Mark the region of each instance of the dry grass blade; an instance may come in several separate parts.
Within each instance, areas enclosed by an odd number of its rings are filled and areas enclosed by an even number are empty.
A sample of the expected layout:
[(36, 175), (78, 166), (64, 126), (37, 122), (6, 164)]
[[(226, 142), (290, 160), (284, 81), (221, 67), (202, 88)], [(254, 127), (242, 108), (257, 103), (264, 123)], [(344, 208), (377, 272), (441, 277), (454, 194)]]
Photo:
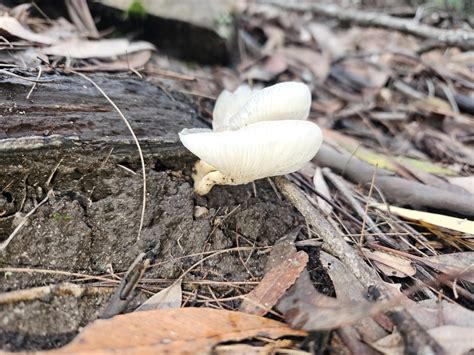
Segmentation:
[(36, 210), (48, 201), (49, 199), (53, 194), (53, 190), (50, 190), (45, 198), (29, 212), (23, 217), (21, 221), (7, 239), (0, 243), (0, 252), (1, 252), (6, 249), (9, 244), (18, 233), (28, 220), (29, 217), (36, 212)]
[[(420, 211), (407, 209), (393, 206), (388, 206), (381, 204), (374, 204), (372, 205), (378, 209), (392, 213), (411, 220), (428, 223), (433, 225), (468, 234), (474, 235), (474, 222), (466, 219), (462, 219), (444, 215)], [(474, 195), (472, 197), (474, 200)]]

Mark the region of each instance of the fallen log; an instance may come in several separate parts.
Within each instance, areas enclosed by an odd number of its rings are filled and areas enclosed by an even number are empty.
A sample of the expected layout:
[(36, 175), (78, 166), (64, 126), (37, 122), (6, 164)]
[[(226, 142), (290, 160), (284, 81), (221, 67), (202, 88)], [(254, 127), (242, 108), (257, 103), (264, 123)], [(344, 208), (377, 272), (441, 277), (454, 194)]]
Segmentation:
[[(33, 187), (37, 188), (36, 200), (42, 199), (48, 191), (56, 187), (55, 179), (70, 192), (81, 178), (108, 166), (119, 166), (139, 174), (139, 154), (135, 143), (127, 127), (116, 111), (90, 82), (76, 75), (46, 75), (36, 83), (19, 78), (26, 73), (20, 73), (20, 77), (3, 72), (0, 77), (0, 241), (4, 240), (13, 230), (15, 213), (22, 210), (23, 206), (32, 195), (29, 191)], [(197, 118), (197, 114), (187, 97), (178, 93), (168, 93), (144, 80), (126, 75), (110, 75), (97, 74), (90, 76), (122, 110), (139, 140), (148, 168), (182, 168), (194, 157), (180, 144), (177, 134), (183, 128), (204, 126)], [(28, 94), (33, 84), (37, 85), (28, 100)], [(92, 191), (89, 198), (93, 198), (97, 192)]]
[[(379, 168), (375, 173), (374, 183), (389, 201), (404, 205), (409, 205), (415, 208), (431, 208), (439, 210), (443, 210), (467, 216), (474, 216), (474, 198), (470, 193), (463, 194), (423, 184), (415, 181), (411, 181), (394, 175), (393, 173)], [(375, 167), (362, 161), (348, 153), (343, 151), (339, 151), (324, 143), (315, 158), (315, 162), (320, 166), (329, 167), (355, 183), (364, 184), (370, 184), (373, 178)]]

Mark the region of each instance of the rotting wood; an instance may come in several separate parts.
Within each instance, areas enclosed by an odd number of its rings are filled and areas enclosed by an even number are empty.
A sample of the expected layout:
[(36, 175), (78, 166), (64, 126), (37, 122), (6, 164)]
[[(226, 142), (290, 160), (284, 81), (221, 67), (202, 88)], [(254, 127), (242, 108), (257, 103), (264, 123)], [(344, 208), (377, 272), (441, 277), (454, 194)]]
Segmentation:
[[(0, 75), (0, 152), (15, 149), (22, 149), (23, 145), (15, 145), (10, 139), (21, 138), (26, 142), (38, 141), (34, 148), (63, 145), (76, 146), (81, 143), (91, 144), (96, 147), (112, 144), (128, 147), (131, 138), (126, 126), (122, 122), (115, 111), (89, 82), (75, 76), (47, 76), (48, 83), (37, 84), (37, 89), (29, 100), (25, 99), (31, 84), (17, 78)], [(195, 111), (184, 96), (176, 93), (170, 98), (163, 90), (143, 80), (136, 79), (126, 75), (103, 75), (97, 74), (90, 77), (126, 112), (134, 112), (129, 118), (136, 134), (146, 147), (150, 145), (171, 144), (179, 145), (177, 134), (182, 128), (197, 125)], [(47, 141), (52, 137), (56, 137), (54, 144)], [(26, 151), (31, 147), (25, 146)], [(42, 139), (44, 144), (39, 143)]]
[[(138, 160), (138, 152), (128, 129), (113, 108), (91, 83), (77, 76), (44, 75), (45, 80), (38, 84), (30, 99), (26, 99), (32, 85), (29, 81), (0, 73), (0, 189), (9, 186), (8, 191), (13, 202), (5, 204), (0, 211), (0, 240), (6, 238), (13, 230), (13, 216), (20, 208), (25, 195), (25, 184), (48, 190), (56, 177), (62, 173), (84, 175), (105, 168), (105, 164), (118, 164), (135, 167)], [(148, 168), (160, 167), (181, 168), (195, 158), (180, 144), (177, 133), (185, 127), (204, 127), (188, 98), (178, 93), (166, 93), (161, 89), (143, 80), (126, 75), (106, 75), (96, 74), (90, 76), (111, 98), (121, 108), (139, 139)], [(14, 75), (27, 76), (30, 72), (16, 71)], [(56, 167), (61, 160), (58, 172)]]

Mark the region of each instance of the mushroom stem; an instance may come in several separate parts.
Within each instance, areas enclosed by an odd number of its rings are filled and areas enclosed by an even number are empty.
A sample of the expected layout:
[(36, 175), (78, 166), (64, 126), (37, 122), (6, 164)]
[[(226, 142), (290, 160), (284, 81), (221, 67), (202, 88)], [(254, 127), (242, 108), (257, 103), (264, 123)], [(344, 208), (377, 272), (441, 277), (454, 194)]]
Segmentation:
[(204, 176), (213, 171), (214, 171), (218, 170), (212, 166), (204, 161), (203, 160), (199, 160), (195, 163), (194, 167), (194, 171), (192, 175), (192, 177), (196, 184), (204, 178)]
[(222, 185), (235, 185), (232, 179), (218, 171), (212, 171), (199, 180), (195, 179), (195, 183), (194, 187), (196, 193), (200, 195), (204, 195), (208, 193), (212, 188), (215, 184)]

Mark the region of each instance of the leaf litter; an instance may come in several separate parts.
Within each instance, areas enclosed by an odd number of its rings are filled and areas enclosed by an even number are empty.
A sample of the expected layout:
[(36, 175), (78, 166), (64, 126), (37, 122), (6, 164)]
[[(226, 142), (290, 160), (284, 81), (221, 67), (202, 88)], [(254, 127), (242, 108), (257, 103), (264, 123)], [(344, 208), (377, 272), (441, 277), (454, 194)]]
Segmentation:
[[(196, 97), (203, 118), (210, 118), (209, 97), (216, 97), (222, 88), (235, 88), (242, 80), (264, 84), (287, 80), (299, 80), (307, 83), (313, 90), (313, 110), (310, 118), (324, 128), (326, 141), (321, 153), (301, 172), (290, 177), (314, 205), (322, 208), (331, 224), (392, 289), (398, 306), (403, 306), (429, 335), (450, 353), (465, 353), (474, 348), (471, 335), (474, 330), (472, 274), (474, 198), (473, 192), (474, 96), (472, 51), (452, 46), (427, 46), (423, 39), (382, 28), (352, 26), (347, 28), (309, 8), (304, 11), (269, 3), (248, 3), (240, 14), (239, 51), (240, 63), (232, 68), (193, 68), (155, 53), (153, 44), (122, 39), (84, 39), (69, 28), (96, 34), (90, 23), (78, 27), (77, 23), (88, 16), (77, 16), (74, 26), (65, 20), (56, 20), (49, 28), (37, 23), (21, 9), (4, 13), (0, 18), (0, 30), (9, 40), (0, 47), (20, 52), (26, 49), (45, 54), (54, 65), (64, 63), (79, 71), (125, 71), (142, 67), (151, 81)], [(240, 310), (262, 315), (268, 311), (281, 315), (291, 327), (312, 330), (336, 329), (342, 340), (349, 326), (363, 344), (386, 354), (403, 353), (410, 344), (408, 338), (395, 329), (387, 311), (396, 304), (370, 303), (369, 292), (340, 260), (316, 247), (317, 253), (296, 252), (295, 239), (320, 240), (310, 224), (305, 229), (274, 246), (269, 260), (281, 260), (279, 264), (268, 263), (266, 274), (250, 293), (239, 293)], [(207, 351), (219, 343), (257, 336), (276, 337), (305, 334), (264, 318), (239, 313), (206, 309), (182, 309), (134, 313), (91, 324), (67, 349), (105, 351), (129, 346), (125, 342), (132, 323), (144, 331), (134, 350), (181, 350), (188, 346)], [(183, 303), (181, 284), (172, 284), (149, 299), (142, 308), (177, 308)], [(315, 269), (330, 276), (336, 297), (330, 297), (316, 290), (308, 266), (317, 261), (321, 264)], [(320, 170), (327, 167), (344, 179), (352, 200), (325, 181)], [(177, 338), (169, 344), (154, 345), (156, 339), (168, 339), (161, 331), (174, 324)], [(457, 22), (446, 17), (442, 26), (448, 31), (460, 24), (472, 26), (464, 17), (457, 15)], [(123, 338), (108, 337), (95, 344), (97, 330), (119, 332)], [(203, 338), (201, 333), (207, 326), (217, 333), (212, 341)], [(364, 209), (366, 216), (356, 213), (351, 205), (356, 200)], [(433, 26), (433, 18), (422, 13), (420, 23)], [(398, 248), (392, 250), (379, 236), (380, 232)], [(194, 332), (195, 338), (188, 343), (178, 337)], [(67, 27), (68, 39), (58, 37), (58, 29)], [(8, 62), (22, 67), (25, 61), (10, 58)], [(220, 300), (217, 304), (237, 309), (236, 305)], [(380, 231), (366, 224), (369, 216)], [(157, 322), (154, 328), (140, 328), (150, 322)], [(409, 9), (409, 15), (416, 16), (416, 9)]]

